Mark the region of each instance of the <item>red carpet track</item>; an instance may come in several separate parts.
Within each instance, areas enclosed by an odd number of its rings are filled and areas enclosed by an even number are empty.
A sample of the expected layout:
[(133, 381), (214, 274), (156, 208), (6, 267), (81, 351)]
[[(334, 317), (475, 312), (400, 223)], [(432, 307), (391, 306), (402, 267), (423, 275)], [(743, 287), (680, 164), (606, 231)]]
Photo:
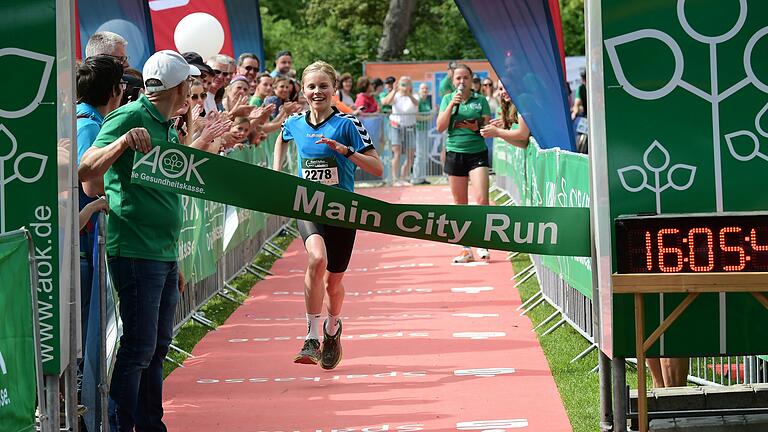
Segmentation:
[[(293, 364), (292, 360), (302, 343), (306, 328), (303, 294), (303, 272), (306, 260), (301, 240), (296, 240), (272, 269), (274, 276), (257, 284), (249, 299), (216, 331), (209, 334), (196, 346), (190, 358), (165, 381), (165, 420), (171, 431), (304, 432), (449, 431), (532, 431), (563, 432), (572, 430), (549, 369), (529, 321), (514, 311), (521, 302), (510, 281), (512, 270), (503, 252), (492, 252), (491, 264), (451, 265), (451, 259), (460, 249), (455, 246), (359, 231), (349, 271), (345, 277), (346, 296), (343, 314), (343, 361), (333, 372), (315, 366)], [(446, 186), (362, 190), (369, 195), (391, 202), (446, 203), (451, 195)]]

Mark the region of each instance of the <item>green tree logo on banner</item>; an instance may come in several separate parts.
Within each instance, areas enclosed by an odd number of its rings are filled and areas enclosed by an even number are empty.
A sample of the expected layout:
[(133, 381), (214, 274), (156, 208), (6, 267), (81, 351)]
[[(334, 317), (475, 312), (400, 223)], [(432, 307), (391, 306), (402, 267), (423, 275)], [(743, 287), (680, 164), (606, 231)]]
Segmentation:
[[(718, 86), (718, 69), (717, 46), (734, 38), (741, 30), (747, 18), (747, 0), (738, 0), (739, 12), (736, 22), (729, 30), (720, 35), (708, 36), (693, 28), (686, 17), (685, 10), (685, 0), (677, 0), (677, 19), (686, 34), (696, 41), (708, 45), (709, 49), (710, 81), (710, 90), (707, 92), (684, 80), (685, 58), (678, 42), (669, 35), (656, 29), (644, 29), (632, 32), (605, 40), (606, 52), (617, 78), (624, 91), (636, 98), (644, 100), (655, 100), (662, 99), (679, 87), (706, 101), (711, 105), (714, 165), (715, 198), (717, 211), (723, 212), (723, 194), (720, 117), (720, 103), (750, 84), (764, 93), (768, 93), (768, 85), (757, 77), (753, 68), (753, 51), (758, 42), (768, 34), (768, 27), (763, 28), (751, 36), (744, 49), (743, 62), (746, 77), (722, 92)], [(623, 45), (643, 40), (653, 39), (665, 45), (671, 53), (674, 60), (674, 69), (671, 76), (664, 85), (654, 90), (643, 90), (632, 84), (624, 72), (616, 49)], [(683, 165), (675, 165), (668, 173), (669, 179), (667, 185), (660, 185), (658, 177), (663, 168), (647, 164), (647, 157), (650, 152), (661, 152), (668, 164), (668, 155), (657, 141), (646, 150), (644, 157), (645, 165), (655, 176), (655, 185), (649, 185), (644, 170), (637, 166), (631, 166), (620, 169), (619, 173), (623, 186), (632, 193), (646, 188), (657, 193), (657, 211), (660, 211), (660, 193), (668, 187), (679, 188), (671, 179), (672, 173), (676, 167), (688, 169), (690, 173), (688, 181), (683, 183), (687, 188), (692, 184), (695, 171), (694, 167)], [(760, 151), (758, 138), (750, 131), (739, 131), (724, 135), (731, 154), (738, 161), (747, 161), (757, 157), (768, 160), (768, 156)], [(743, 135), (752, 140), (753, 149), (746, 154), (736, 151), (734, 139)], [(639, 172), (643, 180), (638, 186), (632, 186), (624, 178), (630, 171)], [(760, 127), (759, 120), (768, 108), (768, 105), (756, 115), (756, 130), (763, 136), (768, 138), (768, 134)]]
[[(47, 156), (29, 152), (25, 152), (15, 157), (18, 146), (16, 138), (10, 132), (5, 125), (0, 124), (0, 233), (6, 232), (6, 217), (5, 212), (7, 205), (5, 201), (5, 187), (15, 180), (19, 180), (25, 183), (33, 183), (39, 180), (44, 173), (47, 160)], [(6, 178), (6, 165), (11, 165), (9, 161), (13, 161), (12, 166), (11, 175)]]
[[(14, 119), (26, 116), (35, 110), (42, 101), (53, 68), (54, 58), (50, 56), (18, 48), (2, 48), (0, 51), (0, 57), (7, 56), (16, 56), (44, 63), (44, 67), (40, 82), (36, 91), (34, 98), (25, 106), (19, 109), (5, 109), (0, 105), (0, 117), (5, 118), (10, 118)], [(6, 101), (11, 100), (11, 98), (7, 98)]]

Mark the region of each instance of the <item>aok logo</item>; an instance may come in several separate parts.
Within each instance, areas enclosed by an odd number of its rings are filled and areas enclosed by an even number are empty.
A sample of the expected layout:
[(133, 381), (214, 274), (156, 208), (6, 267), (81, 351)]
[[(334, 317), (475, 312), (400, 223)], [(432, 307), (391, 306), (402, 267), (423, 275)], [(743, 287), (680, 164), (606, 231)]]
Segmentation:
[(156, 145), (133, 166), (134, 170), (143, 165), (148, 165), (151, 169), (151, 173), (156, 174), (158, 170), (166, 177), (171, 179), (182, 178), (188, 182), (193, 174), (200, 185), (205, 184), (197, 168), (210, 159), (204, 158), (196, 161), (194, 154), (185, 155), (182, 151), (175, 149), (164, 149)]

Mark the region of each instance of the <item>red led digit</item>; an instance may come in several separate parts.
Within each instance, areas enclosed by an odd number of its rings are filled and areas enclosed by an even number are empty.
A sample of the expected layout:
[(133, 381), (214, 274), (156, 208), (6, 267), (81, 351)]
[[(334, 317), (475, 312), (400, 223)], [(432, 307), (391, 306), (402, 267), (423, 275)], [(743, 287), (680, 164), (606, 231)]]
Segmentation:
[[(662, 272), (679, 272), (683, 266), (683, 254), (681, 249), (676, 247), (664, 247), (664, 235), (671, 234), (678, 234), (679, 230), (675, 228), (667, 228), (659, 230), (657, 237), (659, 252), (659, 266)], [(676, 265), (673, 267), (669, 267), (665, 265), (665, 255), (669, 254), (674, 254), (676, 258)]]
[[(732, 246), (726, 245), (726, 234), (729, 233), (741, 233), (742, 229), (739, 227), (723, 227), (719, 233), (719, 246), (722, 251), (730, 253), (738, 253), (738, 265), (727, 265), (723, 266), (723, 271), (739, 271), (743, 270), (746, 264), (746, 258), (744, 248), (740, 245), (736, 245)], [(736, 238), (742, 238), (740, 234)]]
[(650, 231), (646, 231), (645, 234), (646, 261), (646, 267), (649, 272), (653, 270), (652, 244), (652, 239)]
[[(714, 266), (713, 237), (712, 231), (708, 228), (694, 228), (689, 231), (687, 240), (689, 248), (689, 264), (692, 271), (697, 272), (704, 272), (711, 271)], [(695, 256), (696, 249), (694, 245), (695, 234), (706, 234), (707, 265), (696, 265)]]
[(768, 245), (759, 245), (757, 242), (757, 234), (755, 229), (752, 229), (750, 233), (750, 241), (752, 249), (752, 250), (762, 252), (768, 251)]

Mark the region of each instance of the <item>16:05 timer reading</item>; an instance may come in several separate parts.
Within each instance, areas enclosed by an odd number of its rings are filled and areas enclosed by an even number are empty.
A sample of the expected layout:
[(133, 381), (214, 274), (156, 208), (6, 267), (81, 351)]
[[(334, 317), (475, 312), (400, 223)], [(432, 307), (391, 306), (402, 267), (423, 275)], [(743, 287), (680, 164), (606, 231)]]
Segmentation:
[(615, 220), (617, 273), (691, 273), (714, 272), (768, 272), (768, 213), (728, 213), (723, 214), (700, 214), (686, 215), (622, 217)]

